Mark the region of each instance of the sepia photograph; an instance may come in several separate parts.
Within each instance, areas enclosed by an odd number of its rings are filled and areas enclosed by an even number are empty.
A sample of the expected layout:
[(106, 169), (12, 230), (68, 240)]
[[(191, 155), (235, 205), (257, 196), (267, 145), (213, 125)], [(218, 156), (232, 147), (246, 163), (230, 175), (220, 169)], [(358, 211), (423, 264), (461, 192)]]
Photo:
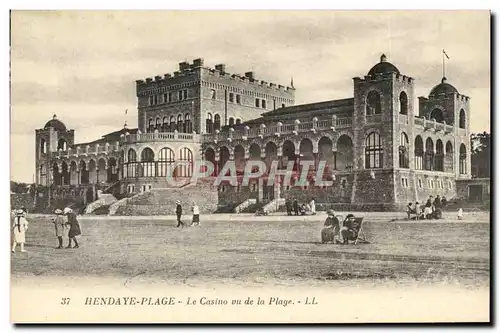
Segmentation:
[(405, 11), (277, 10), (11, 10), (10, 15), (10, 323), (319, 323), (342, 324), (419, 323), (491, 323), (491, 129), (491, 12), (487, 10)]

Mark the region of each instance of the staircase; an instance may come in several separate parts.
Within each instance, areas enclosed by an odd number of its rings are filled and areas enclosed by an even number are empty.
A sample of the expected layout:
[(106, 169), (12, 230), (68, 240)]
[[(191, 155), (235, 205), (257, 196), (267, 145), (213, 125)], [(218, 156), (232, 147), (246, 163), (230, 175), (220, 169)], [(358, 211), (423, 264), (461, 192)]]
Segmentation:
[(108, 206), (118, 201), (112, 194), (105, 194), (101, 193), (99, 196), (98, 200), (95, 201), (87, 205), (85, 209), (85, 214), (91, 214), (99, 208), (103, 206)]
[(198, 180), (196, 183), (186, 184), (173, 188), (154, 188), (149, 191), (137, 194), (131, 197), (120, 200), (110, 206), (109, 215), (134, 216), (163, 215), (175, 215), (176, 203), (178, 199), (183, 207), (183, 214), (191, 214), (191, 208), (194, 202), (198, 205), (201, 213), (214, 213), (217, 209), (218, 195), (217, 188), (211, 183)]
[(242, 203), (235, 207), (235, 212), (237, 213), (241, 213), (245, 210), (252, 205), (255, 205), (257, 202), (257, 200), (252, 198), (244, 201)]
[(275, 212), (279, 210), (280, 206), (284, 205), (286, 201), (284, 198), (276, 198), (278, 199), (274, 199), (268, 203), (263, 206), (262, 208), (264, 212), (269, 213)]

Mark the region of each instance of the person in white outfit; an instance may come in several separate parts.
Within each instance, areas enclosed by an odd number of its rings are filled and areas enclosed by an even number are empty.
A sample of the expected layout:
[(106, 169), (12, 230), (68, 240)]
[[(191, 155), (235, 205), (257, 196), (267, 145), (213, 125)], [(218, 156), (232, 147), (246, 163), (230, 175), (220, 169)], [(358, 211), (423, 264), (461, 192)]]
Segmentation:
[(460, 207), (457, 214), (457, 218), (460, 220), (463, 219), (463, 209), (461, 208)]
[(25, 213), (22, 209), (18, 209), (15, 214), (13, 226), (14, 240), (12, 247), (12, 252), (15, 252), (18, 243), (20, 244), (21, 252), (26, 252), (24, 248), (25, 240), (25, 235), (28, 228), (28, 222), (25, 217)]
[(200, 213), (199, 208), (196, 203), (193, 203), (192, 210), (193, 216), (192, 221), (193, 225), (198, 226), (200, 225), (200, 220), (199, 215)]
[(310, 201), (309, 205), (310, 211), (312, 215), (315, 215), (316, 213), (316, 209), (315, 202), (314, 198)]

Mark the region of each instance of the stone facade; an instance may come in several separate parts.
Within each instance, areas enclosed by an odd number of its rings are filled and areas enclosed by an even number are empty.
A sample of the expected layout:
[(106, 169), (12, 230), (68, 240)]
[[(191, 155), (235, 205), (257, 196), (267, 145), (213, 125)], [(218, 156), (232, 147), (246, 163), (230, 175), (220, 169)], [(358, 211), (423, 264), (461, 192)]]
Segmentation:
[[(428, 196), (439, 194), (451, 199), (457, 196), (457, 181), (470, 179), (470, 105), (468, 97), (459, 93), (445, 78), (432, 89), (428, 97), (419, 97), (419, 111), (413, 110), (416, 80), (402, 73), (383, 56), (365, 76), (353, 78), (353, 97), (295, 106), (295, 89), (257, 79), (252, 71), (243, 75), (229, 74), (223, 64), (208, 69), (202, 59), (180, 63), (177, 72), (136, 81), (136, 93), (138, 100), (138, 128), (118, 130), (90, 143), (74, 144), (74, 132), (56, 119), (49, 121), (43, 129), (37, 130), (37, 183), (62, 187), (97, 184), (107, 192), (131, 196), (144, 191), (170, 189), (178, 193), (190, 186), (196, 160), (206, 160), (216, 165), (212, 177), (218, 176), (228, 161), (234, 161), (238, 178), (237, 184), (222, 183), (211, 195), (218, 197), (218, 206), (237, 206), (249, 198), (264, 204), (280, 198), (296, 199), (304, 203), (314, 198), (321, 208), (336, 205), (358, 209), (379, 210), (400, 209), (409, 202), (425, 201)], [(246, 185), (240, 182), (247, 163), (253, 161), (265, 162), (265, 174)], [(286, 177), (269, 174), (272, 163), (283, 173), (290, 164), (290, 183), (283, 182)], [(141, 202), (134, 211), (144, 211), (149, 204)], [(167, 182), (167, 175), (172, 175), (177, 183)], [(324, 167), (323, 176), (316, 174), (320, 166)], [(44, 163), (50, 172), (41, 172)], [(58, 148), (61, 138), (67, 143)], [(304, 171), (304, 163), (309, 163), (309, 169)], [(328, 185), (320, 184), (321, 180), (332, 183)]]

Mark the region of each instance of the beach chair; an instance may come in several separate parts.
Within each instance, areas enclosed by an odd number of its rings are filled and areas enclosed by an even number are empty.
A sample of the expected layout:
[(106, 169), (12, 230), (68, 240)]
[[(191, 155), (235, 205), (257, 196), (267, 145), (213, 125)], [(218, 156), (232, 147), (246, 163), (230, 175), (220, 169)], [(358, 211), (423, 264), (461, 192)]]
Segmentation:
[(356, 230), (357, 232), (357, 236), (354, 242), (355, 245), (359, 243), (369, 244), (370, 243), (367, 239), (364, 233), (363, 228), (363, 217), (357, 217), (353, 219), (355, 220), (354, 221), (351, 226), (355, 232)]

